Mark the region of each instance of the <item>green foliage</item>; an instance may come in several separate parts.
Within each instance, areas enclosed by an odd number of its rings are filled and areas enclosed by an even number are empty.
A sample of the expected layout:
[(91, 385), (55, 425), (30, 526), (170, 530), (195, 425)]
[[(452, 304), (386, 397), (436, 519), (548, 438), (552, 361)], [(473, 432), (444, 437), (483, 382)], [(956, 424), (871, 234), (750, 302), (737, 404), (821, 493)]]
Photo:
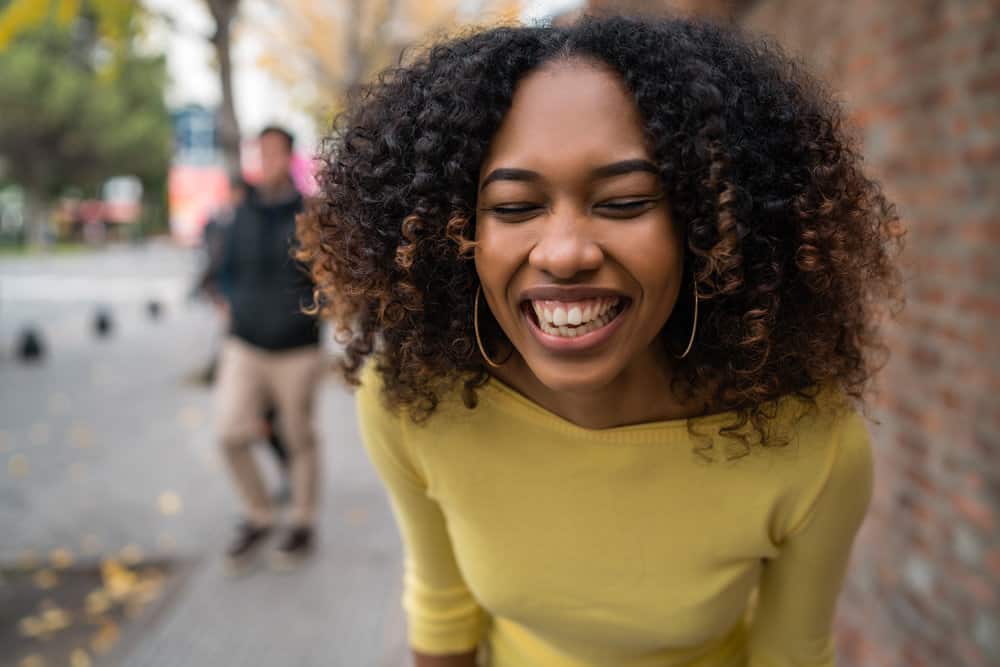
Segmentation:
[(24, 24), (0, 52), (0, 161), (6, 164), (5, 181), (17, 183), (39, 198), (50, 198), (71, 187), (92, 195), (107, 177), (132, 173), (142, 180), (147, 192), (162, 192), (170, 153), (170, 119), (162, 96), (167, 81), (164, 58), (137, 54), (132, 47), (137, 26), (131, 4), (115, 0), (80, 3), (78, 12), (69, 21), (57, 16), (60, 2), (53, 2), (49, 19)]

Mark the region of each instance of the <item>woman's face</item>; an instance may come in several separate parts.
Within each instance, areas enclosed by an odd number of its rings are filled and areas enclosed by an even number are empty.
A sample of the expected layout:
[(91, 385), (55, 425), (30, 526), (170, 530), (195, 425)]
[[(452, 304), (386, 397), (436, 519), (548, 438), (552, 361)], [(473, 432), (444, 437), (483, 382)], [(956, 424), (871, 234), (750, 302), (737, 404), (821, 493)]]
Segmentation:
[(551, 63), (525, 77), (517, 86), (511, 107), (493, 141), (479, 174), (475, 259), (485, 301), (532, 373), (553, 391), (593, 391), (608, 387), (627, 371), (655, 371), (662, 358), (656, 338), (671, 313), (679, 293), (683, 260), (682, 239), (672, 223), (658, 173), (644, 141), (641, 120), (633, 99), (618, 77), (608, 69), (585, 61)]

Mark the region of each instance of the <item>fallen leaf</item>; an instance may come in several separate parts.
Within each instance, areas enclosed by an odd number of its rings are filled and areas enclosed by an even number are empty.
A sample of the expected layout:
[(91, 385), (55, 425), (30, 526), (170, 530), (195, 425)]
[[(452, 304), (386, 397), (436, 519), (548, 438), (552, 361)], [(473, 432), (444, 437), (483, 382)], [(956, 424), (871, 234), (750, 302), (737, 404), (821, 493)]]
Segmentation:
[(13, 454), (8, 460), (7, 468), (9, 476), (14, 479), (23, 479), (27, 477), (30, 471), (28, 459), (24, 454)]
[(65, 569), (71, 566), (75, 560), (71, 550), (64, 548), (54, 548), (49, 553), (49, 562), (54, 569)]
[(47, 633), (54, 633), (66, 628), (71, 624), (71, 617), (66, 610), (59, 608), (45, 610), (41, 615), (41, 620)]
[(94, 441), (92, 430), (86, 425), (82, 423), (76, 423), (70, 428), (69, 435), (70, 442), (73, 447), (79, 449), (85, 449), (91, 447)]
[(92, 662), (87, 651), (81, 648), (77, 648), (72, 651), (70, 655), (70, 667), (91, 667)]
[(182, 504), (180, 496), (176, 493), (171, 491), (167, 491), (160, 494), (158, 498), (158, 506), (161, 513), (166, 516), (172, 516), (178, 514), (181, 510)]
[(118, 640), (120, 635), (119, 627), (113, 621), (107, 620), (100, 627), (91, 638), (90, 643), (91, 649), (96, 653), (102, 655), (110, 651)]
[(137, 580), (137, 574), (113, 559), (106, 559), (101, 566), (102, 580), (105, 588), (112, 600), (123, 600), (131, 593)]
[(44, 659), (41, 655), (37, 654), (31, 654), (24, 657), (18, 662), (18, 667), (45, 667), (46, 664)]
[(84, 607), (87, 614), (93, 616), (98, 616), (106, 612), (111, 608), (112, 604), (110, 597), (103, 587), (92, 591), (85, 596)]
[(44, 631), (44, 625), (40, 618), (31, 615), (21, 618), (18, 622), (18, 632), (23, 636), (31, 638), (41, 635)]
[(141, 562), (144, 558), (144, 553), (141, 547), (133, 543), (127, 545), (121, 549), (119, 556), (126, 565), (135, 565)]
[(58, 575), (53, 571), (49, 569), (40, 569), (33, 576), (33, 582), (37, 588), (44, 590), (48, 590), (55, 587), (59, 582)]

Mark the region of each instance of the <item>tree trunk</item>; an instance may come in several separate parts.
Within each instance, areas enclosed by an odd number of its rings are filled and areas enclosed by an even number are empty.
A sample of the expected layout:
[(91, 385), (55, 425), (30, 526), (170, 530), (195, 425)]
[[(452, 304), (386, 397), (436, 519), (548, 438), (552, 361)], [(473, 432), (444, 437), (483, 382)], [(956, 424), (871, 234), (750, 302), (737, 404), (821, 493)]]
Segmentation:
[(49, 209), (46, 203), (46, 198), (40, 191), (33, 187), (25, 186), (23, 193), (24, 198), (22, 214), (23, 234), (24, 245), (47, 248), (51, 240), (51, 231), (49, 227)]
[(219, 111), (219, 130), (224, 162), (228, 174), (232, 177), (240, 175), (240, 130), (235, 108), (232, 75), (231, 42), (231, 26), (239, 8), (240, 0), (206, 0), (208, 6), (216, 25), (211, 41), (215, 49), (219, 69), (222, 99), (221, 107)]

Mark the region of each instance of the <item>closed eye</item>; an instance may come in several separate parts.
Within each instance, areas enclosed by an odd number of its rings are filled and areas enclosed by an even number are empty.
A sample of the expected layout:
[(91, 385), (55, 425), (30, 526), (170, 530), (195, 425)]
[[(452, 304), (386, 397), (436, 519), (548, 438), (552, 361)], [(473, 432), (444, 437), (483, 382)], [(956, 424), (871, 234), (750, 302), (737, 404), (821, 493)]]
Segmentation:
[(530, 203), (509, 203), (481, 209), (485, 212), (492, 214), (502, 221), (507, 222), (521, 222), (526, 221), (534, 217), (544, 210), (543, 206)]
[(660, 196), (653, 198), (646, 198), (627, 200), (619, 200), (604, 202), (596, 205), (594, 208), (609, 214), (613, 217), (627, 217), (641, 213), (653, 207), (660, 200)]
[(488, 210), (501, 215), (514, 215), (521, 214), (538, 209), (541, 207), (531, 204), (518, 204), (514, 205), (506, 205), (494, 207)]

